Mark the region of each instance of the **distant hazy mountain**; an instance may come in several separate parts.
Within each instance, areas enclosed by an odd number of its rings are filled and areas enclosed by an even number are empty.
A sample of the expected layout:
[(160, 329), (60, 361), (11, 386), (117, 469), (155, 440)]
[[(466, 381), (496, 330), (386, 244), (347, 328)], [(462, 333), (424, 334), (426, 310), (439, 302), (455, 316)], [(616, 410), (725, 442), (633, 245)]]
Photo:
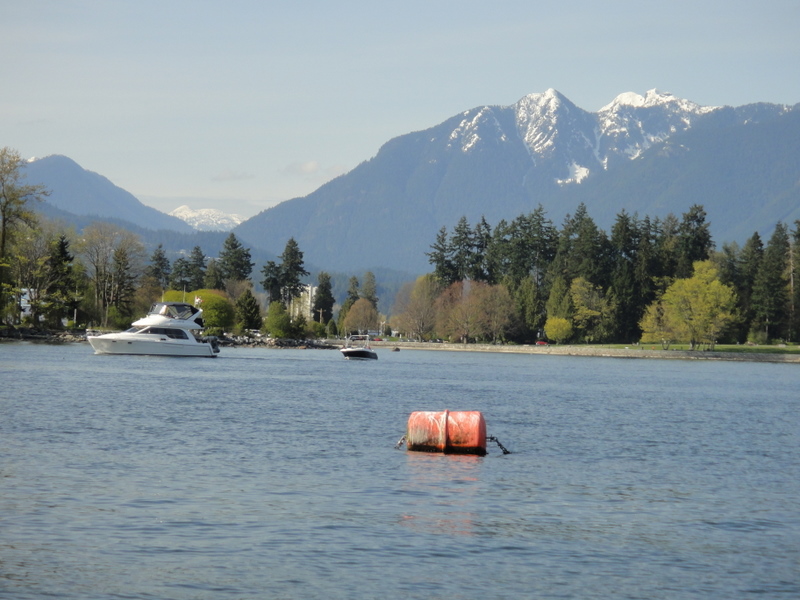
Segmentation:
[(357, 271), (379, 266), (415, 272), (429, 271), (426, 255), (439, 227), (452, 228), (463, 215), (474, 225), (483, 215), (491, 225), (531, 211), (541, 204), (557, 225), (583, 201), (596, 222), (607, 229), (621, 210), (660, 218), (671, 212), (679, 216), (695, 203), (704, 204), (716, 242), (742, 241), (754, 231), (770, 233), (777, 221), (800, 219), (800, 109), (763, 103), (741, 107), (704, 107), (653, 89), (643, 96), (629, 93), (620, 95), (596, 113), (585, 112), (553, 89), (528, 96), (508, 107), (486, 106), (463, 112), (434, 127), (390, 140), (369, 160), (303, 198), (286, 201), (242, 223), (233, 231), (247, 243), (279, 255), (289, 237), (294, 237), (308, 260), (330, 270)]
[(180, 219), (165, 214), (143, 204), (129, 192), (115, 185), (105, 177), (83, 168), (70, 158), (58, 154), (30, 161), (25, 170), (26, 184), (43, 184), (51, 193), (40, 211), (48, 215), (48, 206), (57, 210), (49, 212), (63, 218), (66, 213), (83, 217), (97, 217), (130, 223), (148, 230), (170, 230), (187, 233), (193, 230), (190, 226)]
[(196, 230), (205, 231), (228, 231), (243, 222), (244, 219), (238, 215), (225, 213), (216, 209), (202, 209), (194, 210), (185, 204), (170, 212), (169, 215), (176, 217), (187, 223)]

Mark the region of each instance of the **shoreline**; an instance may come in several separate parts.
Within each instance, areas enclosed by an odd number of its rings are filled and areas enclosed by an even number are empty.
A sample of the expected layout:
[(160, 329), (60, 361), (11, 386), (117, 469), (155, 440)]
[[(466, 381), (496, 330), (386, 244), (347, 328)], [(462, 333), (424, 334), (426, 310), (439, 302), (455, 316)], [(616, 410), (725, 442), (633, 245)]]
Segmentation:
[[(458, 344), (450, 343), (371, 341), (372, 347), (387, 350), (419, 350), (465, 352), (487, 352), (496, 353), (639, 359), (684, 360), (708, 360), (800, 364), (800, 354), (749, 352), (732, 352), (647, 349), (642, 346), (623, 348), (610, 348), (601, 346), (571, 345), (558, 346), (471, 344)], [(343, 344), (343, 340), (290, 340), (267, 338), (254, 338), (227, 337), (219, 339), (222, 347), (254, 347), (296, 349), (339, 349)], [(53, 331), (24, 328), (0, 329), (0, 342), (27, 341), (45, 343), (87, 343), (85, 331), (77, 330)]]
[(568, 345), (560, 346), (469, 344), (402, 342), (370, 342), (375, 348), (391, 348), (396, 347), (400, 349), (466, 352), (481, 352), (549, 355), (641, 359), (742, 361), (749, 362), (800, 363), (800, 354), (790, 354), (747, 352), (732, 352), (647, 349), (641, 346), (629, 348), (605, 348), (601, 346)]

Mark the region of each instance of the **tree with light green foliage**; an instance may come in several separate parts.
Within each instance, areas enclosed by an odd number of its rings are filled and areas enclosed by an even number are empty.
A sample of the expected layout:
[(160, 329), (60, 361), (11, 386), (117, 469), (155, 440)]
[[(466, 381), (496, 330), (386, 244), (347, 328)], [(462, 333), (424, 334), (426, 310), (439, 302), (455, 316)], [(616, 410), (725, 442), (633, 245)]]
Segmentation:
[(204, 324), (206, 328), (216, 328), (227, 329), (233, 326), (235, 322), (235, 310), (233, 304), (227, 298), (224, 293), (218, 290), (202, 289), (189, 292), (185, 294), (181, 291), (169, 290), (164, 295), (164, 301), (173, 302), (188, 302), (193, 303), (198, 297), (201, 301), (196, 305), (203, 310)]
[(706, 344), (712, 349), (725, 328), (734, 322), (735, 316), (736, 297), (732, 287), (722, 284), (719, 280), (717, 270), (710, 261), (696, 261), (694, 265), (694, 273), (692, 277), (677, 280), (667, 289), (662, 298), (664, 326), (669, 330), (674, 332), (676, 341), (687, 341), (691, 349), (695, 349), (701, 344)]
[(563, 343), (571, 338), (573, 334), (573, 327), (571, 321), (562, 317), (549, 317), (546, 322), (544, 328), (545, 334), (549, 340), (552, 340), (558, 343)]

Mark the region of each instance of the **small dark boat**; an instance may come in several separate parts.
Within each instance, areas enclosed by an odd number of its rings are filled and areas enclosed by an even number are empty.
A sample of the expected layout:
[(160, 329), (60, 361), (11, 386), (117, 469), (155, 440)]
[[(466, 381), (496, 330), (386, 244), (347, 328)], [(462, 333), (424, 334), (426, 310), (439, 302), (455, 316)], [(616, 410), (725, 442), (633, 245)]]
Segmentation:
[(377, 353), (369, 347), (369, 335), (350, 335), (345, 342), (345, 346), (340, 349), (345, 359), (352, 360), (373, 360), (378, 358)]

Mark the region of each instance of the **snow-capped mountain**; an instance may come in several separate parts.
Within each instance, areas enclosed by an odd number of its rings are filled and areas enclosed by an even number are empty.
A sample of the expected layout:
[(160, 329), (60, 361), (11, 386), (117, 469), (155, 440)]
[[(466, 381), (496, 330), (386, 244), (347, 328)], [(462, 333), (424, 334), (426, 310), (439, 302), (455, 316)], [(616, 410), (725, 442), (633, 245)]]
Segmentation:
[[(706, 107), (658, 90), (621, 94), (595, 113), (581, 109), (553, 89), (523, 97), (511, 106), (483, 106), (468, 110), (426, 130), (395, 137), (382, 146), (376, 156), (305, 197), (286, 201), (253, 217), (233, 230), (248, 243), (278, 255), (289, 237), (295, 238), (308, 260), (331, 269), (367, 269), (376, 265), (425, 272), (428, 263), (425, 254), (440, 227), (452, 228), (462, 215), (473, 225), (484, 216), (491, 225), (530, 212), (541, 204), (554, 222), (559, 222), (582, 201), (600, 227), (608, 228), (620, 210), (652, 217), (679, 216), (694, 204), (704, 204), (713, 232), (721, 241), (743, 241), (755, 230), (772, 230), (776, 221), (800, 218), (799, 167), (787, 158), (800, 155), (800, 110), (796, 107), (763, 103), (737, 107)], [(364, 239), (365, 235), (380, 242), (365, 253), (363, 244), (341, 244), (341, 239)]]
[(197, 230), (204, 231), (229, 231), (244, 221), (243, 217), (236, 214), (229, 214), (217, 209), (210, 209), (208, 208), (195, 210), (186, 205), (182, 205), (169, 213), (169, 215), (179, 218)]

